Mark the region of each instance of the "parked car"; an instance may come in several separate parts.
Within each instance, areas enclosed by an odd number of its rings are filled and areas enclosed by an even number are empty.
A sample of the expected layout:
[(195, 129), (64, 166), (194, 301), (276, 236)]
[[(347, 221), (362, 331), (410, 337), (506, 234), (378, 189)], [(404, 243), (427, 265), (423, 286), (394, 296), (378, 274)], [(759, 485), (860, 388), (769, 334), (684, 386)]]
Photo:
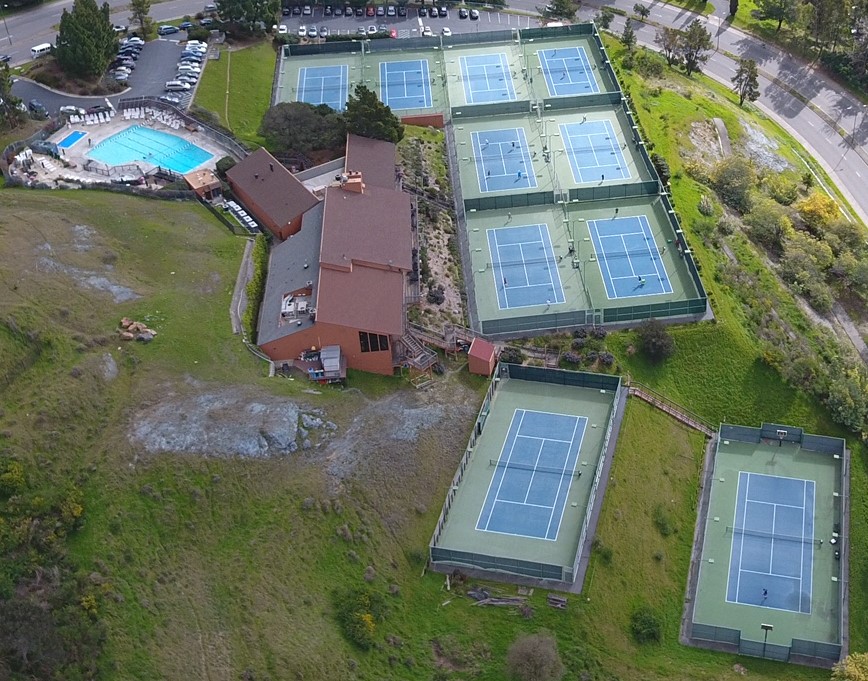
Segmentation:
[(329, 36), (329, 31), (328, 27), (324, 26), (321, 26), (319, 30), (319, 37), (321, 38), (325, 38)]
[(288, 34), (289, 30), (287, 25), (283, 24), (282, 24), (278, 26), (277, 34), (282, 35)]
[(110, 113), (112, 110), (112, 108), (103, 104), (95, 105), (87, 108), (85, 113), (89, 114)]
[(344, 14), (343, 8), (339, 5), (333, 7), (333, 16), (340, 17), (338, 16), (343, 16)]
[(161, 25), (158, 29), (158, 35), (162, 36), (174, 34), (180, 32), (180, 30), (177, 26), (171, 25)]
[(312, 16), (312, 9), (311, 5), (305, 5), (303, 6), (302, 15), (305, 16)]
[(121, 82), (126, 82), (130, 76), (129, 72), (120, 71), (116, 71), (113, 75), (114, 80)]
[(422, 35), (426, 37), (432, 37), (433, 33), (430, 27), (431, 26), (425, 26), (422, 32)]
[(208, 27), (214, 25), (214, 19), (210, 17), (205, 17), (199, 21), (199, 24), (203, 27)]
[(145, 42), (144, 40), (136, 36), (126, 38), (121, 41), (121, 45), (125, 46), (132, 45), (144, 46)]
[(173, 95), (163, 95), (158, 98), (161, 101), (175, 106), (180, 105), (181, 101), (180, 97)]
[(470, 17), (468, 17), (472, 20), (478, 20), (480, 15), (478, 10), (476, 9), (471, 9), (469, 13)]
[(198, 78), (192, 75), (188, 74), (182, 74), (175, 77), (179, 82), (186, 83), (192, 86), (198, 82)]
[(366, 16), (371, 17), (375, 16), (376, 12), (376, 8), (372, 5), (368, 5), (365, 10)]
[(178, 91), (188, 91), (192, 88), (189, 83), (185, 83), (177, 80), (166, 81), (165, 89), (167, 92)]
[(377, 32), (380, 33), (386, 33), (388, 32), (388, 28), (385, 24), (381, 24), (377, 26)]
[(448, 15), (449, 16), (447, 7), (443, 6), (442, 5), (439, 9), (439, 17), (442, 18), (448, 18)]
[(307, 37), (312, 38), (316, 38), (318, 35), (318, 31), (316, 26), (312, 25), (308, 28), (307, 35)]
[(82, 116), (85, 115), (85, 110), (80, 107), (72, 105), (66, 105), (59, 107), (60, 114), (74, 115), (78, 115)]
[(283, 17), (284, 16), (289, 16), (291, 13), (291, 9), (288, 7), (283, 7), (281, 12)]
[(385, 16), (385, 12), (386, 10), (384, 6), (382, 5), (377, 5), (376, 8), (376, 16), (380, 17)]
[(386, 9), (386, 16), (393, 17), (395, 17), (397, 13), (396, 8), (394, 5), (389, 5)]
[(299, 37), (305, 37), (307, 34), (307, 27), (304, 25), (300, 25), (298, 28), (297, 33)]
[(201, 73), (201, 69), (198, 65), (188, 64), (178, 64), (178, 73), (193, 73), (197, 74)]
[(0, 54), (0, 63), (9, 63), (11, 60), (11, 55), (6, 54), (2, 54), (1, 56)]
[(357, 17), (361, 17), (365, 16), (366, 12), (365, 8), (361, 7), (357, 7), (356, 9), (355, 7), (355, 16)]
[(204, 59), (204, 55), (202, 53), (195, 51), (186, 51), (181, 53), (181, 60), (187, 59), (201, 63)]
[(126, 73), (128, 76), (132, 71), (129, 67), (120, 66), (113, 69), (112, 73), (116, 75), (116, 74), (121, 73)]
[(118, 24), (113, 26), (113, 30), (117, 33), (121, 34), (125, 34), (128, 30), (128, 26)]
[(442, 35), (446, 37), (451, 37), (452, 35), (452, 30), (448, 26), (444, 26), (442, 29)]
[(375, 35), (377, 32), (377, 27), (374, 25), (369, 25), (367, 28), (367, 35)]
[(427, 18), (428, 14), (427, 8), (421, 6), (418, 10), (418, 16), (421, 18)]
[(363, 26), (359, 26), (357, 30), (357, 33), (362, 36), (365, 36), (367, 32), (366, 33), (366, 28)]
[(186, 43), (186, 47), (190, 47), (207, 48), (207, 42), (197, 40), (193, 40), (188, 40)]
[(333, 8), (331, 5), (326, 5), (323, 10), (323, 16), (333, 16), (334, 13)]
[(397, 9), (397, 15), (400, 17), (406, 17), (407, 15), (407, 10), (406, 6), (402, 5), (399, 5)]
[(191, 21), (184, 21), (179, 24), (179, 28), (182, 30), (187, 31), (195, 26), (194, 25)]
[(464, 8), (460, 8), (458, 13), (459, 19), (467, 19), (468, 17), (468, 10)]
[(291, 8), (291, 12), (292, 16), (300, 16), (302, 12), (302, 8), (300, 6), (296, 5)]

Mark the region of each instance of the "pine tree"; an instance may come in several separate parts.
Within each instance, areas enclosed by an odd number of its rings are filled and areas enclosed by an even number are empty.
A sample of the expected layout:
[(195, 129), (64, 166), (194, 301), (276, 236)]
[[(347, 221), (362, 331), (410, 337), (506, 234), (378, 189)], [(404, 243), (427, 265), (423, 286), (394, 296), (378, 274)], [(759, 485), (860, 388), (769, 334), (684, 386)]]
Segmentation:
[(117, 39), (110, 20), (110, 11), (107, 2), (100, 9), (94, 0), (75, 0), (71, 11), (64, 9), (61, 18), (55, 54), (58, 63), (68, 75), (86, 78), (98, 76), (104, 72), (117, 48)]
[(696, 18), (680, 36), (677, 51), (683, 62), (686, 74), (690, 76), (694, 71), (698, 71), (711, 55), (706, 53), (711, 50), (713, 46), (710, 33), (704, 28), (703, 23)]
[(348, 132), (364, 137), (383, 140), (397, 143), (403, 138), (404, 128), (388, 106), (378, 100), (376, 93), (363, 85), (357, 85), (354, 94), (349, 96), (344, 116)]
[(628, 52), (632, 52), (636, 45), (637, 39), (633, 28), (631, 19), (627, 18), (626, 20), (621, 38), (621, 43), (627, 48)]
[(759, 98), (760, 93), (758, 81), (758, 73), (756, 61), (749, 59), (740, 59), (737, 71), (732, 79), (733, 86), (734, 91), (739, 95), (739, 105), (742, 106), (745, 100), (752, 102)]

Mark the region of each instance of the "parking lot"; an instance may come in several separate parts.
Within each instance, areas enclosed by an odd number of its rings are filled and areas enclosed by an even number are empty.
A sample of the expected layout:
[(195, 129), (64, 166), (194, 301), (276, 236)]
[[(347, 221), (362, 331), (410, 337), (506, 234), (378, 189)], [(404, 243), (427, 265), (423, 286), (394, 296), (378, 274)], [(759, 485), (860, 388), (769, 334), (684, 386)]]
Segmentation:
[[(121, 98), (163, 95), (166, 81), (173, 79), (177, 71), (177, 65), (182, 49), (177, 38), (185, 36), (184, 32), (173, 36), (169, 39), (159, 39), (148, 42), (139, 55), (135, 68), (127, 81), (128, 89), (118, 94), (107, 97), (76, 97), (47, 89), (33, 82), (18, 80), (13, 83), (12, 93), (27, 102), (34, 98), (42, 103), (50, 114), (54, 114), (62, 105), (75, 105), (85, 109), (96, 104), (104, 103), (107, 98), (115, 107)], [(195, 85), (190, 91), (183, 93), (171, 93), (180, 96), (182, 106), (186, 107), (194, 93)]]
[[(539, 25), (539, 18), (493, 11), (479, 10), (479, 20), (461, 19), (457, 8), (449, 8), (447, 18), (425, 16), (420, 19), (417, 7), (407, 7), (407, 16), (391, 16), (385, 14), (387, 6), (378, 6), (384, 8), (383, 15), (365, 16), (324, 16), (324, 7), (311, 7), (311, 15), (291, 15), (281, 17), (280, 24), (286, 27), (288, 33), (297, 35), (300, 25), (308, 29), (314, 25), (318, 30), (325, 25), (331, 35), (354, 35), (359, 33), (359, 28), (378, 27), (384, 26), (387, 31), (395, 30), (397, 39), (420, 36), (427, 25), (433, 34), (440, 34), (445, 26), (453, 33), (465, 33), (508, 28), (526, 28)], [(433, 7), (425, 6), (426, 13)]]

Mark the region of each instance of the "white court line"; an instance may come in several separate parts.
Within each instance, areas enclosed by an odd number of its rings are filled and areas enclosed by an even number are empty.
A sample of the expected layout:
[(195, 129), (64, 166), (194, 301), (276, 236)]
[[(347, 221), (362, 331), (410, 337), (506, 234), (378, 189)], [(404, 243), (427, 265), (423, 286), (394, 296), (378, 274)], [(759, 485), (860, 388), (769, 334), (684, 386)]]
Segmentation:
[[(494, 506), (499, 498), (499, 494), (505, 475), (505, 470), (499, 482), (492, 505), (492, 510), (486, 523), (485, 528), (487, 530), (492, 516)], [(510, 427), (507, 431), (506, 438), (502, 446), (498, 462), (501, 460), (508, 439), (512, 424), (511, 421)], [(521, 425), (527, 412), (524, 410), (516, 410), (516, 412), (521, 411), (521, 415), (516, 434), (521, 431)], [(505, 463), (508, 466), (514, 447), (514, 439)], [(488, 499), (495, 475), (492, 475), (488, 490), (484, 500)], [(485, 507), (485, 502), (480, 512), (480, 519)], [(479, 521), (478, 519), (476, 525), (478, 527)], [(513, 418), (516, 416), (514, 412)]]
[(776, 533), (776, 512), (777, 506), (773, 505), (772, 532), (773, 538), (772, 536), (770, 543), (770, 553), (768, 574), (772, 574), (772, 570), (774, 551), (774, 544), (775, 546), (774, 536)]
[(766, 572), (741, 568), (741, 571), (747, 573), (787, 579), (797, 581), (801, 579), (792, 575), (787, 575), (775, 573), (770, 571)]
[(537, 230), (540, 237), (540, 241), (543, 245), (543, 249), (546, 259), (547, 265), (551, 262), (555, 267), (546, 267), (552, 289), (553, 295), (556, 300), (552, 302), (558, 303), (561, 302), (557, 300), (558, 296), (552, 276), (552, 269), (557, 270), (557, 265), (555, 260), (549, 261), (549, 254), (547, 250), (545, 241), (542, 236), (542, 224), (537, 224)]
[(628, 263), (630, 266), (633, 276), (637, 276), (634, 268), (632, 264), (632, 258), (629, 253), (624, 237), (621, 235), (619, 235), (621, 239), (624, 249), (624, 253), (627, 257)]
[(524, 253), (524, 244), (519, 244), (519, 247), (522, 260), (522, 267), (524, 272), (526, 285), (530, 285), (529, 277), (527, 269), (527, 260)]
[[(562, 468), (561, 477), (554, 500), (548, 523), (546, 526), (546, 537), (548, 536), (548, 532), (553, 520), (555, 506), (560, 495), (560, 493), (566, 474), (567, 465), (572, 455), (572, 447), (570, 447), (567, 452)], [(571, 443), (575, 440), (576, 432), (580, 420), (577, 416), (575, 420), (571, 441)], [(554, 538), (556, 541), (559, 533), (564, 511), (562, 507), (561, 515)], [(569, 492), (569, 489), (572, 483), (572, 474), (570, 474), (569, 482), (567, 490), (567, 496), (565, 497), (563, 506), (565, 508)]]
[[(504, 504), (510, 504), (518, 506), (527, 506), (531, 507), (548, 509), (552, 509), (553, 507), (548, 505), (542, 504), (538, 504), (527, 502), (522, 502), (514, 501), (506, 499), (497, 499), (495, 503)], [(524, 536), (523, 534), (518, 536)]]
[[(736, 586), (736, 601), (740, 600), (740, 579), (742, 570), (744, 543), (745, 532), (741, 532), (741, 538), (739, 558)], [(744, 500), (744, 506), (741, 527), (745, 527), (746, 523), (747, 507), (747, 498), (749, 494), (750, 476), (748, 475)], [(733, 527), (738, 527), (739, 523), (735, 522)], [(737, 489), (737, 494), (736, 499), (738, 499), (738, 492), (741, 491)], [(739, 478), (739, 487), (741, 482)]]
[(643, 231), (647, 231), (647, 237), (650, 238), (650, 243), (653, 244), (655, 252), (651, 252), (651, 247), (646, 241), (646, 246), (648, 246), (658, 279), (660, 280), (663, 293), (672, 293), (673, 289), (664, 265), (661, 259), (660, 264), (663, 268), (663, 273), (665, 276), (666, 285), (664, 285), (664, 277), (661, 276), (657, 263), (657, 253), (659, 253), (659, 248), (656, 243), (654, 236), (646, 217), (644, 215), (639, 217), (639, 221), (643, 227)]
[[(534, 462), (534, 469), (527, 487), (524, 500), (522, 505), (531, 505), (527, 503), (527, 502), (539, 464), (539, 460), (545, 443), (541, 442)], [(553, 505), (551, 508), (553, 509)]]
[(524, 435), (519, 434), (515, 437), (521, 437), (527, 439), (534, 439), (546, 441), (550, 441), (564, 443), (571, 443), (573, 440), (564, 440), (555, 438)]
[[(587, 223), (590, 229), (594, 230), (591, 241), (595, 256), (602, 273), (603, 266), (599, 263), (605, 265), (606, 274), (608, 275), (608, 280), (611, 284), (614, 298), (618, 298), (614, 285), (614, 281), (606, 259), (601, 257), (600, 253), (597, 252), (597, 242), (599, 242), (600, 248), (605, 252), (602, 242), (602, 238), (597, 228), (595, 220), (589, 220)], [(608, 293), (608, 287), (605, 286), (606, 280), (604, 276), (604, 288), (606, 288), (607, 298), (613, 299)], [(593, 237), (595, 234), (597, 238), (595, 242)]]
[(802, 510), (804, 511), (804, 506), (799, 506), (788, 504), (784, 504), (780, 503), (748, 499), (752, 503), (758, 504), (762, 504), (774, 506), (780, 506)]

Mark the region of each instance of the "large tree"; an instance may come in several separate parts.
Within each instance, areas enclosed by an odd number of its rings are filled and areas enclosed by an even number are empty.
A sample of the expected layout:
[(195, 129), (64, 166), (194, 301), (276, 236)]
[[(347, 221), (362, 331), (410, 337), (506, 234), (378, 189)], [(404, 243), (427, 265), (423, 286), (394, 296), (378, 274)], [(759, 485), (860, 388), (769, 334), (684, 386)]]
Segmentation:
[(734, 91), (739, 95), (739, 105), (742, 106), (745, 100), (752, 102), (756, 100), (760, 96), (757, 65), (755, 61), (750, 59), (740, 59), (737, 70), (732, 80)]
[(117, 38), (111, 22), (109, 5), (105, 2), (102, 7), (98, 7), (95, 0), (74, 0), (71, 11), (64, 9), (61, 17), (55, 54), (58, 63), (67, 74), (85, 78), (97, 76), (104, 72), (111, 60), (117, 48)]
[(633, 28), (631, 19), (627, 17), (621, 37), (621, 43), (627, 48), (628, 52), (632, 52), (636, 45), (637, 39)]
[(670, 67), (679, 63), (680, 59), (678, 48), (681, 34), (676, 28), (664, 27), (656, 31), (654, 41), (661, 49)]
[(558, 681), (563, 677), (565, 669), (558, 652), (556, 639), (550, 633), (522, 634), (510, 647), (507, 653), (507, 669), (510, 676), (517, 681)]
[(0, 63), (0, 130), (10, 130), (16, 127), (24, 118), (24, 113), (20, 110), (19, 106), (21, 99), (12, 95), (11, 90), (13, 80), (7, 63)]
[(281, 4), (280, 0), (217, 0), (216, 4), (221, 19), (252, 31), (257, 22), (261, 22), (270, 27), (280, 11)]
[(260, 126), (260, 133), (265, 137), (268, 148), (273, 151), (307, 153), (316, 149), (333, 149), (342, 144), (345, 138), (345, 126), (342, 116), (326, 105), (315, 106), (301, 102), (279, 103), (267, 111)]
[(788, 24), (794, 22), (797, 16), (798, 7), (801, 3), (801, 0), (757, 0), (757, 4), (758, 8), (764, 17), (778, 21), (776, 31), (779, 31), (785, 20)]
[(713, 45), (710, 34), (699, 19), (695, 19), (680, 36), (678, 43), (677, 51), (683, 62), (686, 74), (689, 76), (700, 68), (709, 58), (708, 52), (712, 49)]
[(365, 137), (397, 143), (404, 137), (404, 127), (388, 106), (382, 103), (378, 98), (375, 92), (363, 85), (358, 85), (354, 93), (349, 96), (344, 116), (348, 132)]
[(151, 8), (151, 0), (130, 0), (129, 10), (131, 15), (131, 23), (138, 24), (141, 36), (147, 36), (150, 32), (153, 23), (149, 13)]
[(551, 0), (550, 5), (553, 9), (548, 14), (553, 17), (562, 18), (570, 20), (574, 19), (577, 7), (574, 0)]

